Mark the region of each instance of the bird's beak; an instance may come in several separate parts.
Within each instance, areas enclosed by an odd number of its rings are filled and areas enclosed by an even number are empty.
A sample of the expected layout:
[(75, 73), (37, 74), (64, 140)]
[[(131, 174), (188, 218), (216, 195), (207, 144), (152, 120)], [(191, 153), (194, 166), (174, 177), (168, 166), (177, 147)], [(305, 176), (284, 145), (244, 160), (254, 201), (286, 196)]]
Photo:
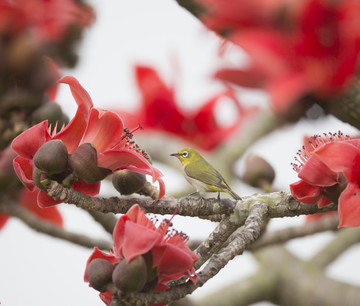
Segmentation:
[(170, 156), (180, 156), (182, 154), (177, 153), (174, 153), (170, 154)]

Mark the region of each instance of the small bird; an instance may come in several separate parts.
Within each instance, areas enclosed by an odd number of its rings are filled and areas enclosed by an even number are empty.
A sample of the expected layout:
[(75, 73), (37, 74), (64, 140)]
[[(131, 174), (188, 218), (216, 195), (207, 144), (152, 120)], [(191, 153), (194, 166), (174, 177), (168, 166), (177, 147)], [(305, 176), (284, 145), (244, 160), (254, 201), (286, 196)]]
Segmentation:
[(186, 148), (170, 155), (177, 157), (181, 163), (183, 167), (183, 173), (186, 179), (190, 184), (196, 188), (197, 192), (218, 192), (218, 199), (220, 199), (220, 192), (225, 192), (232, 196), (236, 200), (241, 200), (241, 197), (236, 194), (229, 186), (224, 179), (221, 174), (202, 157), (198, 152), (190, 148)]

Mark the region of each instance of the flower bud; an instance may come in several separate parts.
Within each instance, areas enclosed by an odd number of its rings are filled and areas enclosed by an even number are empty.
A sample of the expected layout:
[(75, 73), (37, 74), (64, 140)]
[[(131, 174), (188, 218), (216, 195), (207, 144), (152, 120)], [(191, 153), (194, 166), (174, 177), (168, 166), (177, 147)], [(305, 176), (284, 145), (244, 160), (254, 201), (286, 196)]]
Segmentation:
[(114, 266), (108, 261), (104, 259), (100, 258), (95, 258), (97, 259), (92, 260), (88, 266), (87, 271), (87, 275), (89, 282), (90, 285), (95, 289), (101, 292), (103, 292), (107, 291), (107, 285), (112, 282), (112, 274), (114, 270)]
[(121, 194), (125, 195), (129, 195), (133, 193), (139, 192), (144, 186), (146, 182), (146, 179), (144, 174), (137, 173), (130, 170), (120, 170), (113, 173), (112, 178), (112, 183), (116, 190), (120, 192)]
[(339, 182), (336, 184), (332, 186), (325, 187), (322, 192), (325, 197), (333, 203), (337, 204), (338, 202), (338, 200), (342, 192), (344, 191), (348, 184), (347, 180), (343, 174), (341, 173), (339, 173)]
[(137, 292), (143, 289), (146, 282), (147, 276), (147, 269), (146, 264), (144, 258), (140, 255), (135, 258), (128, 263), (123, 259), (117, 264), (113, 272), (112, 276), (112, 280), (115, 286), (119, 289), (124, 292)]
[(42, 145), (36, 153), (33, 158), (35, 166), (40, 170), (45, 173), (49, 175), (58, 174), (65, 171), (67, 169), (68, 161), (68, 152), (66, 147), (64, 143), (60, 140), (51, 140)]
[(97, 166), (97, 153), (95, 148), (89, 143), (85, 143), (80, 145), (70, 157), (69, 161), (70, 165), (73, 170), (76, 177), (85, 182), (91, 184), (95, 183), (103, 179), (112, 172), (110, 169), (103, 168)]
[(271, 165), (267, 161), (261, 157), (255, 154), (250, 154), (246, 161), (246, 166), (245, 171), (243, 177), (243, 181), (250, 185), (254, 187), (260, 188), (264, 188), (264, 186), (271, 186), (272, 183), (275, 177), (275, 172)]
[(142, 255), (145, 261), (147, 269), (147, 276), (146, 283), (150, 282), (156, 279), (158, 275), (157, 276), (157, 271), (156, 267), (153, 267), (153, 257), (151, 251), (150, 251), (145, 254)]

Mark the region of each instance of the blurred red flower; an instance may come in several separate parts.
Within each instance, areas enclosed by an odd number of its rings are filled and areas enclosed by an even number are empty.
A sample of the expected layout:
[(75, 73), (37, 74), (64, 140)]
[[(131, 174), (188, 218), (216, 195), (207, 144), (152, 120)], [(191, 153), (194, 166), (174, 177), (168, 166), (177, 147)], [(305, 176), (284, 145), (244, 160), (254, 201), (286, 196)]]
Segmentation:
[[(160, 198), (165, 194), (165, 187), (161, 177), (161, 172), (152, 166), (137, 147), (131, 143), (129, 143), (131, 134), (125, 130), (122, 120), (117, 113), (93, 108), (93, 104), (89, 95), (86, 91), (74, 77), (67, 76), (58, 81), (69, 85), (73, 96), (78, 105), (78, 109), (75, 116), (68, 125), (64, 127), (57, 133), (51, 131), (51, 127), (48, 127), (48, 122), (44, 121), (32, 127), (21, 134), (13, 140), (12, 147), (18, 155), (14, 160), (14, 168), (18, 176), (25, 186), (32, 191), (37, 190), (39, 193), (38, 202), (41, 207), (59, 204), (34, 184), (33, 175), (34, 163), (33, 159), (36, 153), (43, 145), (51, 140), (61, 140), (65, 146), (69, 155), (73, 154), (80, 145), (88, 143), (96, 152), (97, 166), (114, 171), (120, 169), (127, 169), (144, 174), (152, 175), (154, 181), (158, 181), (160, 186)], [(91, 196), (98, 194), (100, 186), (100, 182), (89, 184), (81, 180), (72, 182), (72, 187), (77, 190)]]
[[(63, 219), (59, 211), (56, 207), (42, 208), (38, 206), (37, 201), (37, 196), (38, 196), (37, 192), (33, 192), (25, 188), (21, 191), (19, 201), (19, 205), (21, 206), (32, 214), (33, 214), (41, 220), (49, 222), (61, 228), (63, 227)], [(0, 230), (4, 226), (10, 216), (4, 214), (0, 214)]]
[[(157, 277), (157, 285), (156, 289), (163, 289), (167, 282), (171, 280), (175, 280), (183, 276), (187, 276), (195, 283), (197, 280), (197, 276), (193, 267), (198, 258), (186, 245), (187, 237), (183, 234), (170, 229), (170, 222), (166, 220), (162, 221), (159, 226), (155, 226), (154, 221), (150, 220), (145, 214), (143, 210), (136, 204), (124, 215), (119, 219), (114, 229), (113, 234), (114, 243), (113, 247), (113, 251), (108, 254), (103, 252), (96, 248), (88, 259), (84, 277), (85, 282), (89, 282), (87, 272), (89, 264), (95, 259), (99, 258), (107, 260), (113, 265), (120, 262), (123, 258), (128, 263), (138, 256), (146, 255), (151, 253), (152, 263), (150, 268), (156, 269)], [(109, 292), (99, 293), (104, 302), (109, 305), (109, 297), (111, 296)]]
[[(142, 95), (142, 105), (133, 113), (129, 113), (122, 111), (117, 111), (124, 119), (126, 126), (135, 127), (140, 121), (145, 132), (157, 131), (164, 132), (177, 136), (205, 150), (212, 150), (225, 141), (243, 124), (256, 113), (257, 107), (247, 108), (243, 107), (235, 97), (231, 90), (227, 90), (214, 96), (195, 112), (191, 112), (181, 109), (176, 100), (174, 89), (165, 84), (156, 71), (152, 68), (144, 66), (136, 66), (135, 69), (137, 84)], [(235, 123), (227, 127), (221, 126), (216, 119), (215, 109), (218, 103), (226, 97), (232, 100), (238, 112), (238, 118)]]
[(21, 32), (26, 32), (30, 33), (38, 43), (46, 43), (61, 40), (69, 29), (70, 26), (76, 26), (83, 28), (91, 24), (94, 19), (94, 15), (91, 9), (87, 6), (78, 1), (70, 0), (54, 0), (50, 1), (44, 0), (15, 0), (11, 1), (5, 0), (0, 0), (0, 33), (8, 33), (13, 34)]
[[(216, 29), (221, 26), (222, 21), (230, 30), (229, 40), (242, 47), (251, 57), (251, 65), (249, 69), (245, 68), (221, 69), (216, 73), (216, 77), (246, 87), (258, 87), (267, 90), (271, 98), (272, 105), (277, 113), (284, 113), (295, 102), (305, 94), (314, 94), (320, 98), (327, 98), (339, 93), (346, 88), (354, 77), (359, 68), (360, 38), (360, 27), (359, 22), (360, 2), (356, 0), (333, 1), (329, 0), (312, 0), (288, 2), (260, 1), (245, 5), (242, 1), (235, 1), (236, 5), (228, 7), (228, 1), (216, 1), (198, 0), (202, 2), (214, 2), (219, 10), (210, 9), (208, 15), (203, 16), (208, 24), (211, 20), (212, 27)], [(231, 8), (242, 11), (238, 18)]]
[(360, 140), (348, 137), (340, 133), (325, 135), (324, 137), (316, 136), (312, 137), (298, 154), (299, 159), (296, 159), (300, 165), (293, 164), (294, 168), (298, 173), (298, 175), (301, 180), (290, 185), (290, 189), (294, 198), (302, 202), (312, 204), (318, 204), (319, 208), (325, 206), (332, 202), (338, 203), (338, 210), (340, 222), (338, 227), (355, 227), (360, 225), (360, 190), (359, 186), (360, 178)]

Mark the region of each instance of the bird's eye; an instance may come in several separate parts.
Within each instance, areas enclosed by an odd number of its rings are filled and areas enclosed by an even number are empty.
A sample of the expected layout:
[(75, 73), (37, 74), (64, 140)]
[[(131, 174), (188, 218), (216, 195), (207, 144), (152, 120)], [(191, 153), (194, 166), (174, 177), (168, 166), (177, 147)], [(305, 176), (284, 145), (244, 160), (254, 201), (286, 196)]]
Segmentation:
[(182, 154), (183, 157), (186, 158), (188, 157), (188, 152), (186, 151), (185, 150)]

